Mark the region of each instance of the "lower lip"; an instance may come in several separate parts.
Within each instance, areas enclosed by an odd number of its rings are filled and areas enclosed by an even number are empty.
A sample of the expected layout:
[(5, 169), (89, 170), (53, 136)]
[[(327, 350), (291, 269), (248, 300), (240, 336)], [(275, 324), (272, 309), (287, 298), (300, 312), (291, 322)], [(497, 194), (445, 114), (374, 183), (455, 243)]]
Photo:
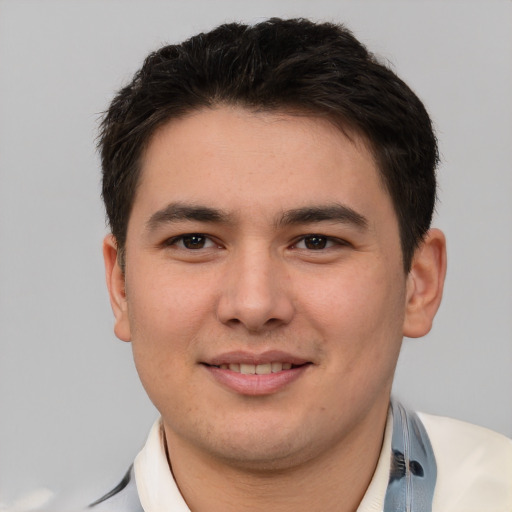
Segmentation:
[(258, 396), (266, 395), (275, 393), (281, 390), (302, 376), (311, 364), (306, 364), (287, 370), (283, 370), (279, 372), (261, 375), (251, 374), (244, 374), (212, 366), (203, 365), (213, 378), (226, 387), (235, 392), (243, 395)]

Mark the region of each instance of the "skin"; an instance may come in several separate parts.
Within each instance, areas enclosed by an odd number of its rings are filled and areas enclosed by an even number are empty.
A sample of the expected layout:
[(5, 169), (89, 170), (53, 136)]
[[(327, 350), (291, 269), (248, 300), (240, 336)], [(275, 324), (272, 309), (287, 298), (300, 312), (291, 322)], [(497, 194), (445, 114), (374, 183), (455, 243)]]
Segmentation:
[[(355, 511), (371, 479), (380, 453), (394, 371), (403, 336), (419, 337), (427, 333), (440, 302), (446, 265), (444, 236), (433, 229), (415, 254), (410, 274), (404, 275), (397, 220), (390, 198), (381, 181), (370, 151), (360, 137), (352, 133), (349, 138), (324, 119), (280, 113), (255, 113), (225, 106), (198, 112), (164, 125), (153, 137), (142, 160), (142, 174), (128, 225), (125, 274), (118, 265), (115, 238), (108, 236), (104, 243), (107, 283), (116, 320), (115, 333), (120, 339), (132, 342), (136, 367), (148, 394), (162, 415), (173, 474), (186, 501), (193, 511), (294, 510)], [(295, 378), (269, 393), (250, 383), (251, 393), (227, 386), (207, 364), (235, 350), (256, 358), (270, 350), (278, 350), (306, 362)], [(317, 213), (306, 218), (303, 209)]]

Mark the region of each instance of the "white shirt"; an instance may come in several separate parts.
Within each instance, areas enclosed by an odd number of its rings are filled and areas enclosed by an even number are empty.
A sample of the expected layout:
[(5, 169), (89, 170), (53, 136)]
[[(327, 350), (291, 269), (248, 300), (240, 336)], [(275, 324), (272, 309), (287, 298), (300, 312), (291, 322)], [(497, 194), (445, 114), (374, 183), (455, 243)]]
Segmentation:
[[(419, 413), (419, 417), (427, 430), (437, 463), (437, 481), (435, 489), (432, 512), (512, 512), (512, 440), (490, 430), (456, 420)], [(134, 469), (138, 494), (145, 512), (190, 512), (175, 482), (167, 461), (163, 428), (159, 419), (153, 426), (145, 446), (135, 460)], [(382, 512), (389, 478), (390, 465), (392, 420), (388, 418), (382, 449), (374, 476), (356, 512)]]

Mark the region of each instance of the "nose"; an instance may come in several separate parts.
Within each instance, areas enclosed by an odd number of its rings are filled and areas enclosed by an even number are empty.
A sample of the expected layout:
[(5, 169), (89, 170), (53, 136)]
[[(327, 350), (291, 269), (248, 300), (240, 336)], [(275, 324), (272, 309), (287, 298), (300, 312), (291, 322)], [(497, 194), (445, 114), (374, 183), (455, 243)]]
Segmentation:
[(285, 262), (281, 261), (278, 256), (273, 256), (268, 249), (248, 249), (233, 255), (221, 282), (217, 313), (219, 321), (233, 327), (242, 324), (249, 332), (259, 332), (268, 331), (289, 323), (294, 316), (294, 307), (290, 287), (290, 281)]

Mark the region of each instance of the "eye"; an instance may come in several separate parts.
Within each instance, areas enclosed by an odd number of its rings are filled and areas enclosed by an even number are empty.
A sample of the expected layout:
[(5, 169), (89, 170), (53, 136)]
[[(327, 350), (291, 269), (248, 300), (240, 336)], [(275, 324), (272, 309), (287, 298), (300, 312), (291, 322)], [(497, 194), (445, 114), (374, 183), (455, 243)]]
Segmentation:
[(336, 245), (342, 245), (341, 241), (336, 241), (329, 237), (323, 235), (313, 234), (305, 236), (296, 243), (295, 247), (299, 249), (320, 250), (332, 247)]
[(192, 250), (205, 249), (217, 246), (210, 238), (202, 234), (196, 233), (191, 233), (172, 238), (165, 245), (171, 246), (175, 246), (182, 249)]

